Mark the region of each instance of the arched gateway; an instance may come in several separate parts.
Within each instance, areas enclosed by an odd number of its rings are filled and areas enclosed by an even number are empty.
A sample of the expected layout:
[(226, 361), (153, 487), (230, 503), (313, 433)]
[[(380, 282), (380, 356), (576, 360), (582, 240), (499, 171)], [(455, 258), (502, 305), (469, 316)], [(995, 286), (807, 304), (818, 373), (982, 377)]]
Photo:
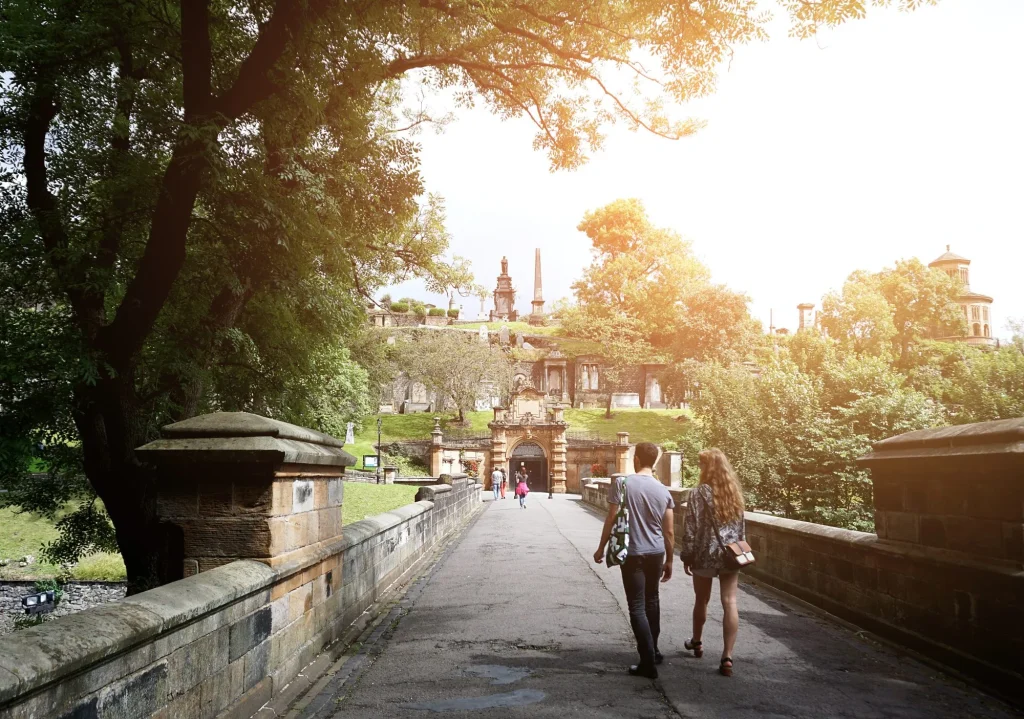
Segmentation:
[(526, 440), (516, 445), (511, 452), (508, 473), (513, 480), (523, 466), (528, 476), (528, 486), (531, 491), (548, 491), (548, 474), (547, 459), (543, 448), (537, 442)]
[(505, 467), (511, 482), (520, 463), (527, 464), (530, 491), (547, 491), (550, 472), (550, 490), (554, 493), (566, 493), (566, 423), (563, 417), (563, 408), (559, 405), (548, 406), (548, 398), (529, 384), (517, 388), (508, 409), (495, 409), (495, 419), (489, 425), (491, 432), (491, 467)]

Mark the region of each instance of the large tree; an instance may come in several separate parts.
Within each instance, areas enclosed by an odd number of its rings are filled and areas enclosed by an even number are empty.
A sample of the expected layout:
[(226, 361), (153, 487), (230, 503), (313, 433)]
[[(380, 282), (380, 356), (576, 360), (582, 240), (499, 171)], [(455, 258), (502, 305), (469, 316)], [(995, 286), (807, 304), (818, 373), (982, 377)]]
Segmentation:
[(635, 198), (615, 201), (585, 215), (578, 228), (591, 239), (593, 260), (573, 287), (578, 306), (563, 319), (563, 326), (568, 332), (605, 343), (620, 330), (639, 339), (656, 352), (676, 360), (715, 358), (741, 359), (758, 340), (758, 327), (749, 316), (746, 297), (710, 281), (710, 270), (695, 257), (690, 243), (673, 230), (658, 227), (651, 223), (641, 202)]
[(474, 410), (477, 400), (497, 396), (504, 399), (510, 393), (512, 381), (512, 366), (503, 350), (488, 343), (481, 343), (475, 334), (457, 330), (424, 330), (409, 338), (402, 338), (398, 354), (397, 364), (411, 380), (421, 382), (437, 401), (439, 411), (451, 407), (456, 410), (460, 424), (466, 422), (466, 412)]
[(857, 353), (893, 357), (901, 368), (905, 369), (912, 365), (911, 351), (927, 338), (961, 336), (966, 333), (966, 321), (958, 300), (962, 290), (961, 283), (940, 271), (926, 266), (916, 259), (898, 261), (895, 266), (876, 273), (857, 271), (848, 278), (841, 293), (829, 293), (823, 300), (822, 325), (828, 333)]
[[(535, 145), (548, 152), (553, 168), (577, 167), (602, 141), (602, 126), (616, 120), (674, 139), (694, 131), (699, 123), (668, 118), (665, 102), (693, 98), (713, 90), (716, 69), (735, 44), (762, 36), (766, 17), (753, 1), (595, 3), (566, 0), (422, 0), (416, 3), (321, 0), (180, 0), (4, 0), (0, 9), (0, 162), (3, 168), (3, 281), (12, 291), (4, 310), (49, 330), (55, 348), (39, 354), (53, 363), (34, 366), (26, 344), (5, 381), (24, 380), (2, 408), (22, 423), (4, 423), (12, 447), (43, 424), (50, 444), (75, 444), (90, 484), (107, 505), (135, 593), (162, 581), (161, 544), (151, 475), (137, 460), (133, 450), (153, 436), (161, 422), (220, 405), (211, 393), (219, 367), (231, 360), (259, 386), (259, 366), (234, 354), (247, 343), (270, 353), (305, 352), (303, 346), (281, 347), (275, 322), (298, 321), (303, 329), (285, 338), (312, 337), (311, 354), (330, 355), (323, 339), (360, 315), (355, 296), (413, 268), (445, 287), (460, 282), (435, 261), (446, 245), (432, 213), (417, 223), (418, 176), (415, 144), (394, 132), (428, 118), (399, 113), (399, 83), (407, 74), (433, 88), (455, 88), (458, 103), (483, 102), (501, 116), (528, 116), (538, 127)], [(859, 15), (863, 3), (844, 0), (785, 2), (799, 31)], [(254, 336), (238, 327), (251, 312), (267, 319)], [(66, 423), (53, 428), (52, 411), (65, 410)]]

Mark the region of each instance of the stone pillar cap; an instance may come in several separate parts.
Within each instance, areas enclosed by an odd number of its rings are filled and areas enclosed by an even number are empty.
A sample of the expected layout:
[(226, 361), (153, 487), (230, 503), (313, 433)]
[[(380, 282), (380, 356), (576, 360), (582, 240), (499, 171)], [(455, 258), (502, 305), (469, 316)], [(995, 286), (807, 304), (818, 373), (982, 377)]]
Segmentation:
[(147, 444), (137, 450), (144, 457), (193, 461), (224, 461), (235, 462), (250, 461), (341, 466), (353, 466), (357, 459), (343, 450), (344, 442), (329, 435), (288, 423), (245, 412), (218, 412), (199, 416), (165, 426), (161, 429), (162, 438)]
[(914, 459), (948, 459), (956, 457), (1007, 457), (1024, 462), (1024, 418), (1015, 418), (978, 423), (914, 431), (883, 440), (874, 444), (871, 452), (858, 460), (862, 465), (870, 466), (893, 460)]

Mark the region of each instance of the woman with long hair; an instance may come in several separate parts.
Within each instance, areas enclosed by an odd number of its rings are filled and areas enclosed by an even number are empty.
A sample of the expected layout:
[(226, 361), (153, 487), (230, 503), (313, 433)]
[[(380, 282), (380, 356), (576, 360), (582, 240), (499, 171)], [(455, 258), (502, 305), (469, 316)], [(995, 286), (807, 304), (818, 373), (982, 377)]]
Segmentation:
[(733, 666), (732, 654), (738, 630), (738, 614), (737, 601), (738, 571), (726, 568), (724, 547), (744, 538), (744, 503), (741, 486), (726, 455), (718, 448), (702, 450), (699, 455), (700, 483), (690, 494), (684, 522), (681, 556), (683, 560), (685, 574), (692, 575), (695, 594), (693, 613), (693, 636), (684, 645), (698, 658), (703, 655), (702, 636), (714, 579), (718, 576), (723, 610), (723, 632), (724, 644), (719, 670), (724, 676), (732, 676)]

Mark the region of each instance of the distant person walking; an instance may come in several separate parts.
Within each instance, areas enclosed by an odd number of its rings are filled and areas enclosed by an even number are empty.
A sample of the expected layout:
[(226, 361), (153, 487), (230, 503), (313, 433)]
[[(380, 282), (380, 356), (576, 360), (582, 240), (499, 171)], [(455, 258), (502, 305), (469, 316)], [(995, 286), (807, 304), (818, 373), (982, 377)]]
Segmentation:
[(693, 585), (696, 596), (693, 611), (693, 636), (684, 645), (698, 657), (703, 656), (702, 637), (714, 576), (719, 578), (721, 602), (723, 609), (723, 648), (719, 669), (724, 676), (732, 676), (733, 664), (732, 656), (738, 629), (738, 611), (737, 602), (738, 570), (729, 570), (725, 564), (725, 547), (744, 538), (744, 502), (741, 488), (734, 471), (726, 456), (720, 449), (712, 448), (699, 452), (700, 484), (690, 494), (684, 524), (681, 555), (685, 573), (693, 576)]
[(599, 548), (594, 555), (595, 563), (602, 563), (619, 507), (623, 500), (628, 511), (628, 556), (621, 568), (622, 580), (627, 601), (631, 626), (634, 633), (640, 658), (639, 664), (630, 666), (629, 674), (657, 679), (658, 673), (655, 665), (661, 663), (662, 656), (657, 647), (660, 630), (660, 613), (659, 582), (667, 582), (672, 576), (673, 554), (673, 501), (668, 489), (653, 476), (653, 467), (659, 455), (659, 447), (647, 441), (636, 445), (634, 456), (634, 474), (613, 481), (609, 487), (608, 496), (609, 510), (602, 531)]
[(500, 468), (495, 468), (492, 472), (491, 477), (491, 481), (494, 501), (498, 499), (500, 494), (503, 480), (503, 474)]
[(507, 475), (502, 467), (501, 471), (501, 475), (500, 492), (502, 500), (506, 498)]
[(529, 493), (528, 480), (529, 476), (525, 468), (525, 464), (521, 464), (520, 468), (515, 475), (516, 484), (515, 493), (519, 500), (521, 509), (526, 509), (526, 497)]

